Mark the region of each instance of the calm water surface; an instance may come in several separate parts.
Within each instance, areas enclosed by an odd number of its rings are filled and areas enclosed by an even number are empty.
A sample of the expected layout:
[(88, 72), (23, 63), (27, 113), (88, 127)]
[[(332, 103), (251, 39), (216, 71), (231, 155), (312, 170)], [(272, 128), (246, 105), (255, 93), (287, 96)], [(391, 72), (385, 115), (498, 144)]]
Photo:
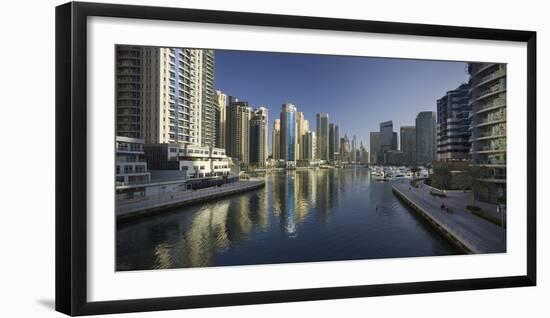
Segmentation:
[(181, 207), (154, 217), (147, 217), (119, 225), (117, 231), (117, 270), (135, 270), (169, 268), (218, 266), (383, 258), (459, 254), (456, 250), (406, 207), (392, 194), (391, 183), (371, 180), (368, 170), (364, 168), (351, 169), (287, 171), (267, 175), (265, 188), (197, 205)]

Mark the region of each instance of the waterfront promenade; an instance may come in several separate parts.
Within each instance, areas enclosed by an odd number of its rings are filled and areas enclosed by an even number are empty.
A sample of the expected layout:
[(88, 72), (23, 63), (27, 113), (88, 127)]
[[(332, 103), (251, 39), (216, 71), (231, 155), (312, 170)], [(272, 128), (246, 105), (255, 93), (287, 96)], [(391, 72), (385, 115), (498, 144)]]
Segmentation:
[(261, 180), (249, 180), (247, 181), (239, 181), (219, 186), (195, 190), (189, 190), (178, 192), (155, 195), (116, 202), (116, 215), (117, 219), (124, 219), (141, 215), (158, 212), (159, 210), (176, 206), (200, 202), (221, 197), (252, 190), (265, 186), (265, 181)]
[[(498, 226), (466, 211), (465, 208), (470, 202), (465, 193), (448, 193), (446, 197), (439, 197), (430, 195), (430, 187), (419, 182), (419, 188), (412, 187), (409, 180), (401, 180), (393, 183), (392, 188), (394, 192), (399, 196), (408, 204), (425, 217), (440, 230), (450, 237), (456, 243), (471, 253), (501, 253), (506, 251), (505, 244), (505, 230)], [(449, 208), (450, 212), (445, 211), (441, 208), (442, 204)]]

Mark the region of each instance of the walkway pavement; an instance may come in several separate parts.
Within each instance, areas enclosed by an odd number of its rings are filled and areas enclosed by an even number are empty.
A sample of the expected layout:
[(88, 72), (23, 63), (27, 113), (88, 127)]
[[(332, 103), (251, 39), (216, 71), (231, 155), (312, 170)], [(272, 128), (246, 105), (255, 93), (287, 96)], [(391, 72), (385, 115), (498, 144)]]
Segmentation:
[(232, 183), (224, 184), (218, 187), (212, 187), (195, 190), (187, 190), (179, 192), (154, 195), (131, 200), (125, 200), (116, 202), (116, 214), (117, 218), (139, 215), (143, 213), (172, 206), (194, 203), (242, 192), (258, 188), (265, 185), (265, 181), (253, 180), (247, 181), (239, 181)]
[[(505, 242), (505, 229), (498, 226), (477, 216), (465, 211), (466, 206), (471, 202), (470, 193), (452, 192), (447, 194), (447, 197), (439, 197), (430, 195), (430, 188), (419, 181), (419, 188), (410, 187), (410, 180), (400, 180), (393, 183), (394, 190), (396, 190), (419, 207), (433, 219), (441, 223), (448, 228), (448, 232), (466, 244), (474, 253), (501, 253), (506, 251)], [(440, 207), (443, 204), (450, 209), (451, 213), (445, 211)]]

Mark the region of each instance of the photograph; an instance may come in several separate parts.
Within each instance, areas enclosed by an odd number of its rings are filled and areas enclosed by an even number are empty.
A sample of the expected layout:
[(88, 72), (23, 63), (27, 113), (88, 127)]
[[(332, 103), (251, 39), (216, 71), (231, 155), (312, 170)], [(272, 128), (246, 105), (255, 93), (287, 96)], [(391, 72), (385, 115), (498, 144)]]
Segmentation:
[(506, 180), (506, 86), (507, 64), (497, 61), (470, 61), (411, 59), (376, 56), (358, 56), (197, 48), (166, 47), (116, 44), (115, 49), (115, 102), (115, 127), (103, 127), (115, 130), (114, 150), (115, 246), (115, 271), (126, 271), (364, 260), (419, 257), (475, 257), (479, 254), (507, 253)]

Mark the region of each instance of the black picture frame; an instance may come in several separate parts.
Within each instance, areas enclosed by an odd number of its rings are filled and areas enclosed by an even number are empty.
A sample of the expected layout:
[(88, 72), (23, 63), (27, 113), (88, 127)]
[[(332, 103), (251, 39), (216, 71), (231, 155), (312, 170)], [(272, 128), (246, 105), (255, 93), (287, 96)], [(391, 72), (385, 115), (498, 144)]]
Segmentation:
[[(56, 7), (56, 160), (56, 293), (55, 300), (56, 310), (69, 315), (85, 315), (239, 305), (391, 295), (527, 286), (535, 286), (536, 282), (536, 32), (511, 30), (341, 19), (189, 9), (177, 8), (71, 2)], [(197, 22), (224, 24), (344, 31), (419, 36), (443, 37), (523, 42), (527, 44), (527, 205), (526, 209), (527, 225), (527, 275), (521, 276), (452, 280), (355, 286), (238, 293), (92, 302), (87, 301), (87, 220), (86, 216), (87, 194), (87, 123), (86, 119), (87, 81), (87, 18), (91, 16)]]

